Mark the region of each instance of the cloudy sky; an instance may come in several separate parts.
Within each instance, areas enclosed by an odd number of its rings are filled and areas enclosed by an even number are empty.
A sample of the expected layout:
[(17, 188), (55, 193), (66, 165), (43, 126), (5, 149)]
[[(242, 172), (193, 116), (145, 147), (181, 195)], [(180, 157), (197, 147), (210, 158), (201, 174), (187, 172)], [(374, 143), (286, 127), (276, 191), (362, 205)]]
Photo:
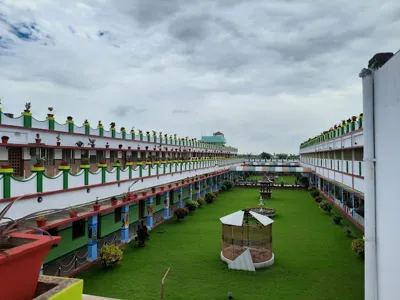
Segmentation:
[(358, 74), (376, 52), (396, 52), (400, 47), (400, 1), (344, 0), (327, 1), (285, 0), (206, 0), (198, 1), (176, 0), (93, 0), (83, 1), (31, 0), (0, 0), (0, 95), (4, 112), (11, 112), (18, 115), (26, 102), (32, 102), (32, 112), (38, 119), (44, 119), (49, 105), (54, 106), (56, 119), (62, 123), (69, 114), (80, 124), (87, 118), (94, 125), (101, 119), (105, 125), (114, 120), (118, 126), (175, 133), (179, 136), (199, 137), (219, 130), (225, 133), (229, 144), (239, 148), (241, 153), (278, 152), (297, 153), (300, 143), (346, 118), (359, 114), (362, 109), (361, 83)]

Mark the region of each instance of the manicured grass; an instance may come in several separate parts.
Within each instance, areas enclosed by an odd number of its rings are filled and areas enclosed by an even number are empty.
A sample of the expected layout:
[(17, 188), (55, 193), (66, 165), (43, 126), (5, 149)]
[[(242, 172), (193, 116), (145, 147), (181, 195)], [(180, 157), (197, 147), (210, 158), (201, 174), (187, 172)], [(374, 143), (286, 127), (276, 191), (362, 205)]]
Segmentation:
[(254, 176), (250, 176), (245, 179), (248, 180), (258, 180), (258, 181), (262, 179), (264, 177), (262, 176), (252, 175)]
[(218, 197), (215, 203), (199, 209), (179, 223), (173, 219), (151, 231), (151, 239), (145, 248), (137, 248), (135, 243), (124, 247), (124, 257), (120, 265), (113, 269), (107, 270), (98, 265), (79, 276), (84, 279), (84, 293), (126, 299), (159, 299), (160, 295), (161, 279), (168, 267), (172, 267), (165, 284), (165, 299), (208, 299), (227, 299), (227, 292), (233, 292), (234, 299), (274, 299), (303, 300), (320, 299), (363, 300), (363, 284), (364, 264), (351, 250), (351, 240), (345, 236), (341, 227), (333, 224), (332, 217), (321, 211), (307, 191), (281, 190), (273, 190), (273, 199), (267, 201), (267, 206), (278, 209), (273, 228), (273, 246), (275, 257), (275, 264), (268, 269), (251, 272), (229, 270), (226, 264), (220, 261), (221, 241), (221, 225), (219, 218), (243, 208), (257, 206), (259, 198), (259, 189), (236, 188), (230, 192), (226, 192)]
[(296, 177), (294, 176), (278, 176), (280, 177), (275, 180), (276, 185), (277, 184), (279, 184), (283, 181), (286, 184), (290, 185), (294, 185), (296, 181)]

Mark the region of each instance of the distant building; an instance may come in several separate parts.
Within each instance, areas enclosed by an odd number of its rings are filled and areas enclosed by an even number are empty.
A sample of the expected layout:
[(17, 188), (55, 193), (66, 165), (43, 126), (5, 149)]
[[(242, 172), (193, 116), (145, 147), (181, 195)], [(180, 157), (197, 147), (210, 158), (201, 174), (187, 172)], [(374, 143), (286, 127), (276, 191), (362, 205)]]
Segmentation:
[(202, 136), (201, 141), (205, 143), (207, 143), (224, 146), (226, 144), (226, 140), (223, 133), (219, 131), (216, 132), (212, 134), (214, 135), (210, 136)]

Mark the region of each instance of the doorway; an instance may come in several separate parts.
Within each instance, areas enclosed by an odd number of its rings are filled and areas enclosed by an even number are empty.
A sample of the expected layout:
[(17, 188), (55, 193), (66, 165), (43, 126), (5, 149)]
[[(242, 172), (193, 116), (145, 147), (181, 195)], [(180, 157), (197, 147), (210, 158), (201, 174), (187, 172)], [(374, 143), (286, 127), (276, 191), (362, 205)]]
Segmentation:
[(140, 200), (138, 206), (139, 204), (139, 220), (143, 220), (145, 215), (145, 200)]
[(173, 190), (172, 189), (169, 193), (169, 206), (172, 206), (174, 203), (174, 197), (175, 191)]
[(23, 177), (24, 175), (23, 163), (22, 156), (22, 148), (9, 148), (8, 151), (8, 162), (10, 163), (14, 170), (14, 175), (19, 177)]

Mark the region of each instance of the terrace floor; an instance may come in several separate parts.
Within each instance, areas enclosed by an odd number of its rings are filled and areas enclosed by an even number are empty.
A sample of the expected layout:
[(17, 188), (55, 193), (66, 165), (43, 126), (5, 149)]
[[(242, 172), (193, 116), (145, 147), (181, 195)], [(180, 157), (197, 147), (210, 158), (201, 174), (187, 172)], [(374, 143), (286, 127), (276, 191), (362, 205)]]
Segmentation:
[[(267, 206), (278, 210), (273, 227), (273, 251), (275, 255), (275, 264), (267, 269), (250, 272), (229, 270), (226, 264), (220, 260), (221, 242), (221, 225), (219, 218), (243, 208), (257, 206), (259, 201), (259, 190), (250, 188), (236, 188), (232, 191), (224, 193), (217, 198), (216, 203), (199, 209), (179, 223), (172, 219), (150, 232), (151, 239), (145, 248), (138, 248), (135, 242), (123, 247), (124, 257), (120, 265), (112, 269), (104, 269), (99, 264), (78, 276), (84, 280), (84, 292), (88, 294), (123, 299), (160, 299), (161, 280), (167, 269), (171, 268), (165, 283), (165, 299), (197, 299), (227, 299), (227, 293), (232, 291), (234, 299), (248, 300), (275, 299), (302, 300), (323, 299), (360, 300), (364, 299), (364, 263), (351, 251), (351, 239), (346, 237), (343, 228), (333, 224), (332, 217), (320, 210), (307, 191), (285, 190), (273, 190), (273, 199), (267, 201)], [(361, 232), (346, 220), (357, 237), (362, 236)]]

